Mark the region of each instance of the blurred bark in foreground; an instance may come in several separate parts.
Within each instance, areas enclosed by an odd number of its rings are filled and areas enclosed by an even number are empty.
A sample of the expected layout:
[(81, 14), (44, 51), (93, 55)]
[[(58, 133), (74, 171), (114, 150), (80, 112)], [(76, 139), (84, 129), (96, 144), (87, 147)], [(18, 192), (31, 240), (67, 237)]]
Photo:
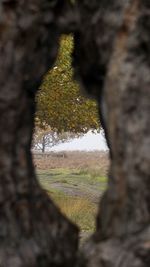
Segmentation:
[[(145, 0), (110, 0), (76, 1), (76, 6), (68, 1), (33, 0), (29, 1), (1, 0), (0, 7), (0, 108), (1, 115), (0, 120), (1, 131), (0, 136), (0, 149), (1, 155), (0, 162), (1, 170), (0, 188), (1, 192), (0, 197), (0, 267), (37, 267), (58, 266), (71, 267), (76, 265), (91, 267), (148, 267), (150, 263), (150, 169), (150, 129), (149, 125), (150, 117), (150, 77), (149, 73), (150, 63), (150, 3)], [(85, 245), (79, 256), (77, 256), (78, 238), (78, 229), (64, 217), (40, 187), (35, 176), (30, 150), (35, 106), (35, 95), (44, 75), (54, 62), (57, 54), (58, 40), (61, 33), (70, 33), (74, 33), (75, 43), (73, 62), (75, 70), (75, 75), (86, 92), (96, 98), (99, 104), (101, 121), (105, 130), (107, 141), (110, 148), (111, 164), (108, 189), (102, 200), (97, 218), (96, 232)]]

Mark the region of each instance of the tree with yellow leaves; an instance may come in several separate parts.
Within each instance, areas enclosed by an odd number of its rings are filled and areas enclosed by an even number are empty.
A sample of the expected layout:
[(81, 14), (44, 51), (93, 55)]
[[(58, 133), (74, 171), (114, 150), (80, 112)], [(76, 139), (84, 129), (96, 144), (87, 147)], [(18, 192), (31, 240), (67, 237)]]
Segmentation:
[(90, 130), (99, 130), (99, 125), (96, 102), (86, 99), (80, 92), (77, 83), (72, 79), (73, 73), (71, 62), (71, 56), (73, 49), (73, 40), (72, 36), (63, 36), (61, 39), (61, 43), (58, 57), (53, 69), (48, 72), (39, 91), (37, 99), (37, 116), (40, 121), (48, 124), (53, 131), (58, 133), (63, 132), (82, 133), (86, 133)]

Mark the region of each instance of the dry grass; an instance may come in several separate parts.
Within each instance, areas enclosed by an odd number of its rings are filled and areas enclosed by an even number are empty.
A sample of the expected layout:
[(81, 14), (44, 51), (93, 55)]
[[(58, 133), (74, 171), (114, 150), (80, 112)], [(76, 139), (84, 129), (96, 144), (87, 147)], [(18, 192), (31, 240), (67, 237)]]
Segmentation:
[[(91, 233), (94, 229), (95, 216), (99, 199), (107, 186), (107, 174), (109, 163), (108, 153), (104, 152), (94, 151), (96, 152), (74, 152), (46, 153), (44, 154), (40, 153), (34, 154), (34, 163), (37, 169), (38, 177), (40, 182), (43, 187), (50, 195), (54, 201), (59, 207), (60, 209), (66, 216), (80, 227), (82, 235)], [(81, 236), (83, 240), (85, 236)]]
[(56, 194), (55, 195), (54, 193), (53, 198), (55, 202), (59, 207), (62, 212), (72, 221), (79, 226), (82, 231), (93, 231), (95, 227), (94, 223), (94, 219), (96, 212), (96, 205), (91, 202), (90, 200), (83, 198), (75, 198), (67, 196)]
[(37, 173), (39, 182), (43, 188), (50, 196), (58, 206), (63, 213), (71, 220), (80, 227), (83, 240), (85, 233), (90, 233), (94, 231), (95, 223), (95, 216), (99, 201), (103, 193), (107, 186), (107, 178), (101, 175), (97, 170), (90, 169), (70, 170), (55, 169), (51, 170), (39, 170)]
[(107, 173), (109, 162), (108, 153), (106, 152), (93, 151), (95, 152), (64, 152), (54, 153), (54, 152), (42, 154), (43, 153), (37, 153), (33, 154), (34, 158), (34, 162), (37, 169), (41, 170), (54, 169), (73, 169), (84, 171), (93, 173), (93, 178), (96, 174), (97, 173), (95, 172), (100, 173), (105, 176)]

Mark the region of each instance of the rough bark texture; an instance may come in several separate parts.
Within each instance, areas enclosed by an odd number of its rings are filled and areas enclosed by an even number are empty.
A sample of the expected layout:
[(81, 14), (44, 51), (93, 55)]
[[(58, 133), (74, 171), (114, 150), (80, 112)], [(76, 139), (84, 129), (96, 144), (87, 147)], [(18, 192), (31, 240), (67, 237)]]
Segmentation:
[(76, 0), (76, 6), (67, 1), (29, 0), (1, 0), (0, 5), (0, 108), (1, 115), (0, 120), (1, 129), (0, 136), (0, 150), (1, 154), (0, 163), (1, 168), (0, 179), (0, 205), (0, 267), (20, 267), (75, 266), (77, 257), (77, 240), (78, 232), (77, 227), (71, 224), (59, 211), (38, 185), (33, 168), (30, 150), (35, 105), (34, 101), (35, 95), (43, 76), (52, 65), (56, 57), (59, 37), (60, 33), (74, 33), (75, 39), (75, 46), (73, 58), (73, 64), (75, 68), (75, 75), (87, 93), (95, 97), (99, 104), (100, 115), (110, 149), (111, 163), (108, 188), (101, 202), (97, 218), (96, 232), (85, 245), (78, 259), (78, 266), (95, 267), (148, 267), (150, 263), (150, 141), (150, 74), (150, 5), (148, 0), (92, 0)]
[(150, 265), (150, 165), (150, 127), (149, 127), (150, 115), (150, 5), (148, 1), (139, 1), (135, 0), (129, 1), (111, 0), (113, 1), (96, 1), (87, 3), (87, 1), (79, 1), (79, 7), (81, 11), (80, 27), (75, 39), (76, 41), (75, 60), (76, 72), (82, 84), (89, 93), (95, 96), (99, 103), (100, 107), (100, 112), (105, 130), (107, 139), (110, 149), (111, 161), (108, 188), (101, 202), (97, 219), (97, 225), (96, 232), (85, 246), (83, 252), (85, 259), (82, 264), (89, 267), (106, 266), (141, 267)]
[(59, 10), (63, 7), (63, 1), (44, 1), (38, 0), (34, 1), (12, 0), (9, 1), (3, 0), (0, 3), (0, 114), (0, 124), (1, 128), (0, 137), (0, 211), (0, 267), (13, 267), (34, 266), (38, 267), (53, 266), (74, 266), (76, 257), (78, 229), (65, 218), (61, 214), (46, 194), (41, 189), (35, 177), (30, 150), (35, 105), (34, 100), (35, 94), (41, 82), (43, 76), (52, 65), (56, 56), (60, 31), (56, 23)]

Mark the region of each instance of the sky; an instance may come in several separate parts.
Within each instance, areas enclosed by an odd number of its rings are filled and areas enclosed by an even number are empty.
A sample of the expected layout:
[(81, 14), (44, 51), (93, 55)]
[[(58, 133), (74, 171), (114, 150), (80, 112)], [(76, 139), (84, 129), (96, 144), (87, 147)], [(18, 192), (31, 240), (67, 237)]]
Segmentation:
[(84, 136), (80, 138), (77, 138), (69, 142), (55, 146), (50, 150), (55, 151), (72, 151), (77, 150), (86, 151), (90, 151), (97, 150), (104, 151), (108, 150), (105, 139), (102, 133), (96, 134), (94, 134), (90, 132)]

